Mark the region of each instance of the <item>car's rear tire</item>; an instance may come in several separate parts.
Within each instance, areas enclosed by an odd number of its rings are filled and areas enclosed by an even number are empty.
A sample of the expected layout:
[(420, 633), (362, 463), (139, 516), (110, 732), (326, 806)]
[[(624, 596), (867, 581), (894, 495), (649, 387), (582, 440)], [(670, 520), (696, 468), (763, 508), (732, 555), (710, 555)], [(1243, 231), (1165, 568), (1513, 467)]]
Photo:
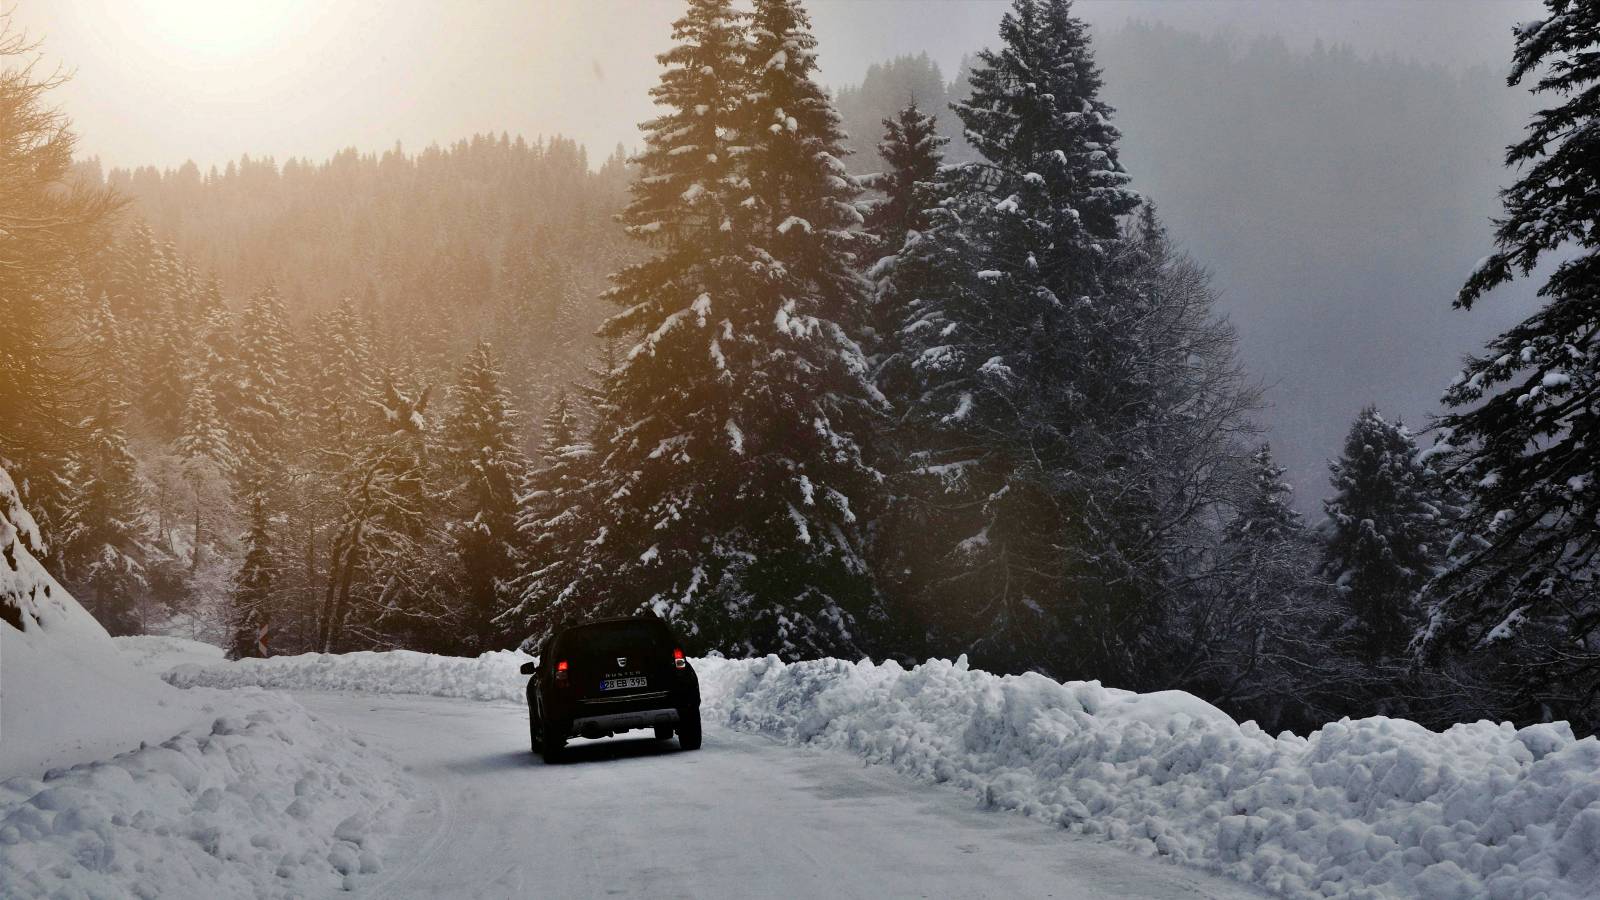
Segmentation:
[(681, 715), (677, 730), (680, 748), (684, 750), (696, 750), (700, 748), (702, 743), (702, 728), (698, 708)]
[(559, 727), (553, 727), (551, 723), (542, 723), (539, 735), (538, 745), (540, 754), (547, 764), (553, 764), (560, 761), (566, 741)]
[(656, 740), (663, 741), (671, 739), (674, 735), (674, 729), (669, 726), (654, 726), (654, 735)]

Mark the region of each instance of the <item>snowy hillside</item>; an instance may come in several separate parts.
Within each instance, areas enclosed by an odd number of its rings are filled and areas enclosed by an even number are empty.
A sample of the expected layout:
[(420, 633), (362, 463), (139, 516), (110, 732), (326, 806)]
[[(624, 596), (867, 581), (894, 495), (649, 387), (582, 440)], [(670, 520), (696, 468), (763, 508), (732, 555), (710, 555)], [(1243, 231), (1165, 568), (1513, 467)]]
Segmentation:
[[(925, 782), (954, 784), (992, 807), (1011, 809), (1148, 854), (1165, 856), (1267, 887), (1286, 896), (1593, 897), (1600, 888), (1600, 740), (1575, 740), (1565, 724), (1514, 728), (1485, 722), (1433, 733), (1409, 721), (1379, 718), (1335, 723), (1307, 736), (1269, 735), (1179, 691), (1139, 695), (1090, 682), (1058, 683), (1037, 675), (997, 676), (943, 660), (912, 668), (826, 659), (786, 665), (772, 657), (755, 660), (698, 659), (707, 720), (795, 744), (847, 751)], [(472, 660), (403, 653), (363, 653), (344, 656), (311, 655), (178, 668), (167, 677), (176, 685), (408, 692), (450, 697), (523, 701), (522, 654), (494, 653)]]

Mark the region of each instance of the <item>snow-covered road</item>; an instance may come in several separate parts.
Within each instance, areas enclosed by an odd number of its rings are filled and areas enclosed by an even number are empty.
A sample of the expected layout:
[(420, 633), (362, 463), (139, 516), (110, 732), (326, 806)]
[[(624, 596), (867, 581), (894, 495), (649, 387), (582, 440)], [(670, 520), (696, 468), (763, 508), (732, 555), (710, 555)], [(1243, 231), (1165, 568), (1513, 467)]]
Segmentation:
[(1010, 813), (980, 810), (956, 791), (919, 785), (841, 754), (805, 750), (708, 725), (703, 750), (687, 754), (643, 736), (573, 744), (566, 764), (548, 767), (528, 752), (526, 709), (514, 704), (416, 696), (299, 692), (294, 695), (315, 713), (342, 724), (397, 758), (430, 790), (388, 849), (382, 873), (360, 887), (370, 897), (797, 897), (1141, 897), (1145, 898), (1260, 897), (1253, 889), (1160, 860), (1146, 859)]

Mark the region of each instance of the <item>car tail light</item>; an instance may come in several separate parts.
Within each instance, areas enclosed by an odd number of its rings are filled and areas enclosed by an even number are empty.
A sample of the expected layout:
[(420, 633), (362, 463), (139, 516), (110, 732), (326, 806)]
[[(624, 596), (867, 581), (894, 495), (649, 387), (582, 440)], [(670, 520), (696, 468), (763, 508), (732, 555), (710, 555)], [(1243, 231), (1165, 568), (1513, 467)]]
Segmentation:
[(684, 653), (681, 649), (675, 649), (673, 652), (674, 664), (676, 668), (682, 669), (687, 667), (687, 662)]
[(556, 663), (555, 674), (557, 683), (563, 684), (567, 683), (569, 666), (567, 660), (561, 660)]

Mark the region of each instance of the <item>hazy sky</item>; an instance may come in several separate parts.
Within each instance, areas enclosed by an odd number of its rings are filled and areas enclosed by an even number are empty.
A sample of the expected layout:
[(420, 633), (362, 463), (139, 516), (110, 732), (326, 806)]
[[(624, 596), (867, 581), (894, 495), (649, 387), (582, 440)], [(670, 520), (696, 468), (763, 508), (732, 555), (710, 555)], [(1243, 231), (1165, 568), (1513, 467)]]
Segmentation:
[[(574, 136), (602, 156), (619, 142), (634, 146), (637, 122), (651, 114), (646, 92), (658, 72), (652, 56), (669, 42), (669, 23), (683, 8), (681, 0), (52, 0), (0, 0), (32, 36), (44, 39), (45, 61), (75, 69), (75, 78), (56, 97), (81, 134), (81, 150), (113, 165), (221, 164), (240, 155), (323, 158), (346, 146), (378, 151), (399, 140), (412, 149), (485, 131)], [(1510, 23), (1538, 15), (1539, 3), (1522, 0), (1081, 0), (1077, 11), (1098, 28), (1115, 28), (1132, 18), (1245, 38), (1277, 33), (1293, 44), (1346, 43), (1362, 53), (1390, 53), (1448, 66), (1507, 66)], [(811, 0), (825, 78), (833, 85), (858, 80), (870, 62), (927, 49), (951, 75), (963, 53), (992, 42), (1003, 0)]]

